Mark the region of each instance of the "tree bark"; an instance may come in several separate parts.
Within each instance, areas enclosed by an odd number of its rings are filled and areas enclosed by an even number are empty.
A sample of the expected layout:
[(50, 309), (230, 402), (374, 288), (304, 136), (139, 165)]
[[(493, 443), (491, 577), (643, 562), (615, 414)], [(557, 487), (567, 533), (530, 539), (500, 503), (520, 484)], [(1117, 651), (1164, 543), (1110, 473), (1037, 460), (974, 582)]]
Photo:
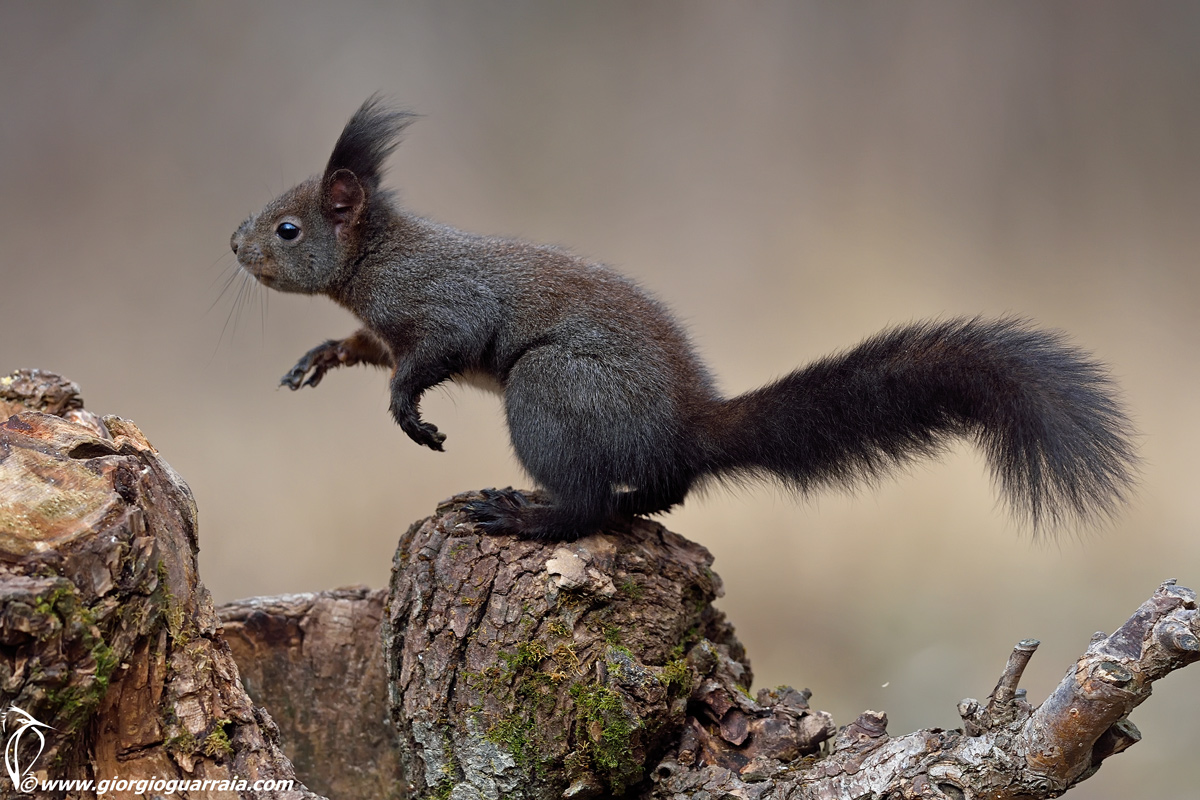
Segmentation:
[(771, 778), (754, 782), (719, 763), (719, 759), (696, 759), (685, 756), (662, 761), (655, 774), (656, 786), (645, 796), (658, 799), (688, 796), (701, 790), (723, 792), (736, 797), (784, 797), (794, 800), (840, 800), (844, 798), (927, 798), (1010, 800), (1056, 797), (1096, 772), (1104, 760), (1138, 742), (1141, 737), (1127, 715), (1149, 695), (1152, 682), (1200, 658), (1196, 593), (1168, 581), (1112, 636), (1096, 635), (1087, 651), (1042, 706), (1032, 709), (1017, 686), (1021, 672), (1039, 643), (1029, 639), (1018, 644), (986, 706), (970, 698), (958, 704), (965, 728), (956, 731), (924, 730), (891, 740), (886, 734), (886, 714), (868, 711), (836, 735), (828, 756), (815, 763), (774, 764)]
[[(624, 796), (648, 798), (1042, 798), (1058, 796), (1140, 738), (1127, 717), (1161, 677), (1200, 658), (1196, 594), (1168, 581), (1112, 636), (1098, 635), (1049, 699), (1034, 709), (1018, 686), (1037, 642), (1018, 643), (988, 701), (963, 700), (961, 731), (929, 730), (889, 739), (885, 714), (869, 711), (838, 732), (828, 714), (808, 707), (809, 693), (783, 687), (750, 695), (751, 667), (731, 625), (710, 604), (722, 591), (707, 550), (645, 519), (567, 545), (478, 535), (461, 510), (476, 494), (453, 497), (401, 536), (387, 591), (356, 589), (242, 601), (216, 611), (196, 572), (196, 511), (189, 490), (130, 421), (85, 412), (74, 385), (55, 376), (31, 371), (0, 379), (0, 457), (0, 704), (9, 709), (4, 737), (36, 778), (187, 780), (186, 797), (318, 797), (299, 783), (286, 790), (252, 788), (254, 780), (303, 778), (332, 797), (537, 798)], [(152, 788), (109, 791), (115, 797), (154, 795)], [(20, 794), (0, 775), (0, 796)], [(28, 749), (36, 736), (45, 736), (45, 752)], [(82, 788), (58, 796), (96, 797)]]
[[(1051, 697), (1035, 711), (1018, 688), (1020, 675), (1038, 642), (1019, 643), (986, 705), (970, 699), (958, 704), (965, 726), (959, 731), (926, 730), (893, 739), (886, 736), (886, 714), (869, 711), (835, 735), (830, 715), (808, 708), (808, 690), (762, 690), (750, 697), (750, 668), (729, 624), (708, 604), (720, 591), (707, 551), (647, 521), (564, 545), (491, 538), (475, 533), (459, 509), (475, 495), (463, 495), (441, 505), (436, 516), (415, 525), (402, 537), (394, 564), (383, 642), (393, 693), (393, 717), (406, 748), (408, 775), (421, 794), (453, 791), (452, 797), (587, 797), (628, 791), (645, 798), (717, 796), (816, 800), (917, 797), (997, 800), (1054, 797), (1094, 773), (1104, 759), (1125, 749), (1140, 738), (1126, 716), (1147, 697), (1152, 682), (1200, 658), (1200, 629), (1194, 592), (1165, 582), (1120, 630), (1108, 637), (1098, 636)], [(596, 714), (596, 698), (604, 698), (604, 713)]]
[(409, 778), (419, 792), (456, 789), (456, 797), (592, 797), (604, 792), (619, 794), (636, 786), (684, 724), (694, 676), (686, 657), (691, 649), (724, 668), (734, 682), (747, 687), (752, 679), (741, 646), (710, 602), (722, 592), (707, 551), (652, 522), (637, 520), (626, 530), (565, 544), (524, 541), (478, 534), (460, 509), (477, 495), (462, 495), (442, 504), (437, 515), (414, 525), (401, 539), (394, 562), (388, 614), (384, 618), (384, 658), (394, 695), (393, 713)]
[(0, 412), (12, 413), (0, 426), (0, 709), (4, 709), (6, 755), (17, 760), (18, 781), (0, 775), (0, 795), (95, 798), (98, 788), (45, 791), (35, 783), (46, 778), (128, 782), (109, 786), (108, 797), (129, 798), (166, 794), (170, 780), (194, 798), (317, 798), (297, 782), (291, 790), (253, 789), (255, 781), (295, 781), (292, 767), (277, 746), (275, 727), (264, 710), (255, 708), (242, 688), (230, 649), (222, 638), (210, 595), (198, 579), (196, 508), (189, 489), (131, 422), (115, 417), (98, 418), (82, 410), (76, 386), (56, 376), (31, 371), (0, 379)]
[(388, 713), (387, 681), (382, 657), (380, 631), (386, 597), (385, 591), (356, 588), (269, 598), (252, 598), (219, 607), (225, 637), (241, 670), (242, 681), (254, 701), (272, 710), (286, 753), (310, 788), (330, 798), (373, 798), (379, 800), (403, 796), (406, 787), (400, 767), (400, 750)]

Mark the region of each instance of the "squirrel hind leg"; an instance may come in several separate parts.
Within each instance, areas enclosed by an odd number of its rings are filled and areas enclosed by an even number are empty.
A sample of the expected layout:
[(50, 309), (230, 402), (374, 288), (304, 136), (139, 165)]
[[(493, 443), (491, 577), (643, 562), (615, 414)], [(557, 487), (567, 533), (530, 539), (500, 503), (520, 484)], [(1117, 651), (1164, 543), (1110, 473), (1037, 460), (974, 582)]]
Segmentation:
[(671, 403), (651, 386), (630, 385), (619, 360), (579, 354), (557, 345), (546, 345), (527, 352), (511, 369), (506, 385), (505, 404), (513, 450), (525, 470), (553, 498), (550, 504), (517, 509), (491, 506), (485, 529), (514, 533), (527, 538), (570, 541), (636, 515), (662, 511), (681, 501), (689, 486), (691, 472), (679, 456), (677, 425)]
[(481, 530), (491, 535), (513, 535), (520, 538), (548, 541), (572, 541), (595, 533), (604, 528), (637, 515), (648, 515), (666, 511), (683, 502), (689, 487), (682, 485), (662, 490), (635, 489), (613, 492), (602, 496), (554, 494), (555, 500), (549, 503), (535, 503), (521, 492), (513, 489), (482, 491), (483, 499), (466, 504), (465, 511)]
[(573, 541), (597, 532), (615, 518), (607, 504), (569, 503), (556, 502), (545, 504), (532, 502), (521, 492), (510, 488), (503, 490), (483, 490), (483, 499), (469, 503), (463, 509), (480, 530), (490, 535), (513, 535), (519, 538), (546, 541)]

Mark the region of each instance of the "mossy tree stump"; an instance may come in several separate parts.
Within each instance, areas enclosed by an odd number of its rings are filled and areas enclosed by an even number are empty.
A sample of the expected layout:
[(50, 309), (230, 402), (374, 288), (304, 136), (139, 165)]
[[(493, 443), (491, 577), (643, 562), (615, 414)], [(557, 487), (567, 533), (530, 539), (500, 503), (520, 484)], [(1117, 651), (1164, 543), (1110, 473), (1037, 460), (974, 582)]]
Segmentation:
[[(31, 371), (0, 379), (0, 526), (0, 709), (18, 708), (43, 725), (45, 750), (21, 750), (17, 762), (31, 765), (18, 787), (0, 775), (0, 796), (47, 796), (34, 786), (39, 779), (128, 780), (132, 787), (149, 778), (200, 787), (190, 797), (316, 798), (297, 782), (291, 792), (257, 791), (238, 787), (265, 780), (295, 780), (292, 768), (276, 744), (274, 724), (245, 694), (209, 594), (197, 578), (197, 511), (189, 489), (131, 422), (115, 417), (98, 418), (83, 410), (76, 386), (55, 376)], [(108, 797), (140, 798), (132, 789), (109, 791)], [(95, 796), (80, 790), (69, 797)]]
[[(410, 778), (417, 788), (458, 797), (557, 798), (623, 794), (641, 783), (701, 705), (741, 743), (748, 735), (751, 715), (758, 710), (746, 693), (752, 677), (743, 650), (723, 616), (710, 605), (722, 591), (708, 551), (650, 521), (636, 520), (626, 529), (558, 545), (479, 535), (460, 508), (478, 495), (467, 494), (441, 504), (436, 515), (409, 528), (397, 550), (384, 625), (384, 648), (396, 722)], [(798, 694), (794, 716), (782, 718), (811, 733), (803, 745), (811, 753), (833, 729), (825, 715), (813, 726)]]

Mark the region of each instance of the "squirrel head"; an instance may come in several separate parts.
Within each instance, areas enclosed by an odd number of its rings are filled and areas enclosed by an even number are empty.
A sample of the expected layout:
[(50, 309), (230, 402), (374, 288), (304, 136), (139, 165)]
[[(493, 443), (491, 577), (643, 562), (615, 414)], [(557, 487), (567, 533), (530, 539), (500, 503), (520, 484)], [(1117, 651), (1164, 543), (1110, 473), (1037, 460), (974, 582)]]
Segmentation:
[(403, 131), (417, 118), (413, 113), (389, 109), (376, 94), (367, 100), (349, 120), (336, 144), (323, 174), (293, 187), (244, 221), (231, 238), (231, 247), (240, 265), (264, 285), (280, 291), (308, 294), (324, 293), (336, 284), (343, 271), (357, 254), (364, 238), (363, 230), (372, 208), (388, 202), (387, 194), (379, 189), (386, 159), (399, 144)]

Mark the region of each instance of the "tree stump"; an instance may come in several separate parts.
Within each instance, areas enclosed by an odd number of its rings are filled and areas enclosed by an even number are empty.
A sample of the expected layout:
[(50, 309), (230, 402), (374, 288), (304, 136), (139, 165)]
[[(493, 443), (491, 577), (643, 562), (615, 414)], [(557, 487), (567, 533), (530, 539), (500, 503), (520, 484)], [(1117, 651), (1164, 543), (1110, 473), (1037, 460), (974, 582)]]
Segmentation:
[[(131, 422), (85, 412), (73, 383), (33, 370), (0, 379), (0, 473), (0, 694), (15, 785), (0, 775), (0, 796), (45, 795), (38, 780), (126, 781), (104, 795), (122, 798), (178, 792), (189, 798), (318, 797), (300, 784), (286, 750), (311, 782), (334, 797), (527, 798), (911, 798), (1055, 798), (1140, 738), (1127, 717), (1165, 674), (1200, 659), (1200, 626), (1195, 593), (1167, 581), (1115, 634), (1098, 634), (1050, 698), (1035, 709), (1019, 688), (1020, 675), (1037, 646), (1032, 639), (1016, 645), (989, 699), (958, 704), (964, 727), (887, 737), (885, 714), (869, 711), (839, 731), (826, 713), (809, 708), (809, 693), (784, 687), (749, 694), (752, 670), (730, 624), (710, 604), (722, 591), (706, 550), (645, 519), (565, 545), (478, 535), (461, 510), (476, 494), (457, 495), (401, 536), (387, 592), (356, 589), (242, 601), (216, 611), (196, 572), (196, 509), (189, 490)], [(49, 790), (50, 797), (95, 798), (100, 787)]]
[[(0, 379), (0, 464), (0, 706), (5, 712), (8, 777), (0, 777), (4, 796), (95, 797), (101, 781), (108, 781), (108, 797), (135, 798), (186, 789), (190, 797), (316, 798), (299, 784), (281, 791), (252, 787), (260, 781), (296, 781), (292, 767), (277, 746), (274, 723), (244, 693), (230, 649), (222, 638), (210, 595), (198, 579), (196, 508), (189, 489), (131, 422), (110, 416), (100, 419), (83, 410), (77, 388), (57, 376), (31, 371)], [(94, 781), (92, 788), (42, 790), (39, 780)]]
[[(393, 696), (393, 718), (401, 740), (407, 774), (418, 791), (454, 789), (454, 797), (558, 798), (621, 794), (639, 784), (684, 726), (692, 694), (719, 709), (718, 717), (744, 741), (748, 719), (740, 708), (752, 702), (744, 695), (752, 677), (741, 646), (711, 601), (721, 593), (720, 581), (710, 568), (712, 557), (705, 549), (647, 520), (635, 520), (627, 529), (560, 544), (479, 535), (460, 509), (479, 495), (467, 494), (441, 504), (436, 516), (416, 524), (402, 537), (395, 559), (384, 626), (384, 655)], [(704, 682), (717, 672), (728, 678), (729, 688)]]

